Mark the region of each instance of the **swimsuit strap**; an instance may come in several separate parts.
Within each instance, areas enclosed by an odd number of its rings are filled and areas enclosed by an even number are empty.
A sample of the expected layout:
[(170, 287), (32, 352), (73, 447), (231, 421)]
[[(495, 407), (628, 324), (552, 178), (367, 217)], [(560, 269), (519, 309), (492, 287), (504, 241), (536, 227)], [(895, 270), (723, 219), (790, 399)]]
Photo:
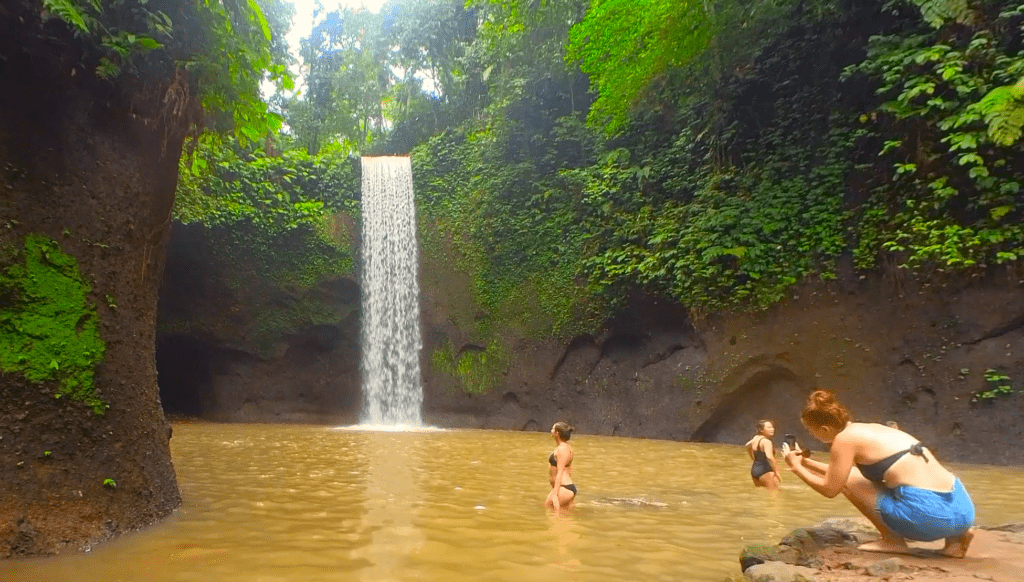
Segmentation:
[[(549, 458), (549, 463), (553, 466), (557, 467), (557, 459), (555, 454), (557, 451), (557, 447), (551, 454)], [(566, 467), (570, 465), (573, 459), (573, 455), (570, 455), (570, 457), (566, 464)]]
[(924, 453), (924, 447), (922, 443), (918, 442), (909, 448), (907, 451), (908, 452), (913, 455), (919, 456), (925, 460), (925, 462), (930, 462), (928, 458)]
[(884, 475), (893, 464), (908, 453), (914, 455), (922, 457), (926, 462), (930, 462), (924, 454), (924, 447), (922, 443), (918, 442), (907, 449), (899, 451), (876, 462), (868, 464), (863, 464), (857, 463), (858, 468), (864, 477), (873, 482), (880, 483), (884, 481)]

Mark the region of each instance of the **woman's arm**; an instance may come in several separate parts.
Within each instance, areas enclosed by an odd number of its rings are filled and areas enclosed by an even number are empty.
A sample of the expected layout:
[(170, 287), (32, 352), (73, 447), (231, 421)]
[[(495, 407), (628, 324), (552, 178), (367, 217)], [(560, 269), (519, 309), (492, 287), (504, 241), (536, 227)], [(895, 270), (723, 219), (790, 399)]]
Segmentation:
[(819, 473), (805, 466), (796, 450), (789, 449), (787, 444), (783, 444), (783, 451), (786, 462), (797, 476), (815, 490), (826, 497), (833, 498), (841, 492), (845, 486), (853, 465), (853, 444), (840, 434), (832, 443), (830, 455), (830, 462), (824, 466), (824, 475)]
[(781, 474), (778, 469), (776, 462), (774, 446), (768, 438), (762, 440), (762, 444), (761, 446), (765, 453), (771, 469), (775, 474), (781, 483)]
[(563, 448), (559, 447), (554, 453), (557, 462), (556, 469), (556, 473), (553, 482), (552, 487), (557, 496), (557, 491), (561, 486), (567, 462), (563, 457), (566, 455), (561, 454)]
[(819, 461), (806, 457), (802, 457), (801, 464), (806, 468), (816, 473), (821, 475), (825, 475), (828, 467), (828, 465)]

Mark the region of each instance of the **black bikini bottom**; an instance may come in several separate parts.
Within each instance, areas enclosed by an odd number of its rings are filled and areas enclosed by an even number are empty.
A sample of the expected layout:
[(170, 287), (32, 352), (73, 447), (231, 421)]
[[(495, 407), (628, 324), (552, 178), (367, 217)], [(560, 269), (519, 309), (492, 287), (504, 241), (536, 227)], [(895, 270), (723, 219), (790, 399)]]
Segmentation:
[(573, 484), (567, 484), (561, 486), (571, 491), (574, 495), (574, 497), (577, 493), (577, 489), (575, 485)]

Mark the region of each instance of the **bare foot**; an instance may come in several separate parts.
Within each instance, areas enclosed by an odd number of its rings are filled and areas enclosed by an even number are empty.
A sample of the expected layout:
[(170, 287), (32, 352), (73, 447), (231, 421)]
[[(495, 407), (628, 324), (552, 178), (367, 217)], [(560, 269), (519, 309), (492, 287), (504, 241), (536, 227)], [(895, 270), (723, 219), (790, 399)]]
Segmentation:
[(871, 552), (909, 554), (910, 551), (904, 540), (894, 541), (878, 540), (878, 541), (866, 543), (858, 546), (859, 550)]
[(973, 528), (970, 528), (959, 537), (947, 538), (945, 547), (941, 550), (941, 554), (953, 558), (964, 558), (968, 548), (974, 536)]

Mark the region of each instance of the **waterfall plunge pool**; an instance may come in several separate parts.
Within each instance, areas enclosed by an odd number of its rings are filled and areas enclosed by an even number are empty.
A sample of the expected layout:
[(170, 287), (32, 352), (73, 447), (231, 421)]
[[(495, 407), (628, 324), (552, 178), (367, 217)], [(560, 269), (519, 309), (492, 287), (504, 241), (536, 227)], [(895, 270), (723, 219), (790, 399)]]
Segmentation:
[[(541, 506), (548, 491), (547, 457), (554, 444), (546, 433), (459, 430), (410, 432), (347, 430), (313, 426), (216, 424), (176, 422), (171, 448), (185, 503), (171, 518), (155, 526), (96, 547), (90, 554), (0, 562), (0, 580), (7, 582), (120, 581), (171, 582), (472, 581), (585, 580), (589, 582), (671, 579), (716, 582), (737, 571), (740, 548), (758, 542), (775, 543), (792, 529), (829, 517), (857, 515), (845, 499), (823, 499), (787, 472), (778, 496), (751, 487), (747, 455), (740, 446), (574, 435), (574, 476), (580, 491), (573, 514), (554, 518)], [(953, 465), (977, 503), (979, 523), (985, 525), (1024, 520), (1024, 485), (1019, 468)], [(639, 506), (622, 499), (644, 500), (650, 505)]]

